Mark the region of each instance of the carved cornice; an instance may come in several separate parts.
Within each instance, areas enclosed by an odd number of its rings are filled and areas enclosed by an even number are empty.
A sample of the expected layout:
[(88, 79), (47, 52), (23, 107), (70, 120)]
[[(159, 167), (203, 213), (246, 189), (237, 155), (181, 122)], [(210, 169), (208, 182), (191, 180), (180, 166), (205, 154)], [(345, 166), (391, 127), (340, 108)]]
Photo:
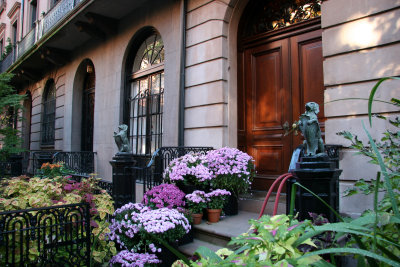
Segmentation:
[(21, 3), (19, 2), (15, 2), (11, 9), (10, 10), (7, 14), (7, 16), (11, 19), (16, 13), (20, 8), (21, 7)]

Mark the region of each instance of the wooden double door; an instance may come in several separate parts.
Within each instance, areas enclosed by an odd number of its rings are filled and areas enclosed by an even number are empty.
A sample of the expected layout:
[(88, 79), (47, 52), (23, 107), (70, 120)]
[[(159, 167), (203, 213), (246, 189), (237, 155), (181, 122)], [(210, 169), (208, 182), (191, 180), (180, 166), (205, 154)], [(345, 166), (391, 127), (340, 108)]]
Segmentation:
[(254, 38), (254, 42), (248, 39), (239, 50), (238, 59), (239, 66), (238, 119), (239, 128), (238, 135), (238, 147), (254, 157), (257, 173), (252, 189), (261, 190), (267, 190), (274, 180), (280, 175), (287, 172), (293, 151), (302, 142), (302, 138), (293, 134), (285, 136), (285, 129), (290, 126), (305, 110), (305, 102), (317, 102), (320, 106), (319, 119), (324, 133), (323, 82), (323, 59), (322, 52), (321, 29), (313, 27), (263, 38)]

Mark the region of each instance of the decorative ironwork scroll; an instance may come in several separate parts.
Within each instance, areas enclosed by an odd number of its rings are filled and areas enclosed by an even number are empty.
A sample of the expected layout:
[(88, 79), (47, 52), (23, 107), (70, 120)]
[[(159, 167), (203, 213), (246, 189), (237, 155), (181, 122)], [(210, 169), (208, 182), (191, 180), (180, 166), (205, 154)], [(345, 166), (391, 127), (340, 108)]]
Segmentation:
[(250, 4), (245, 12), (251, 14), (243, 30), (243, 37), (251, 36), (262, 33), (279, 29), (285, 27), (310, 19), (321, 16), (321, 4), (323, 0), (279, 0), (281, 1), (273, 0), (259, 0)]
[(90, 206), (86, 203), (74, 204), (41, 208), (0, 212), (0, 266), (89, 266), (90, 262), (90, 237), (91, 233), (90, 222)]

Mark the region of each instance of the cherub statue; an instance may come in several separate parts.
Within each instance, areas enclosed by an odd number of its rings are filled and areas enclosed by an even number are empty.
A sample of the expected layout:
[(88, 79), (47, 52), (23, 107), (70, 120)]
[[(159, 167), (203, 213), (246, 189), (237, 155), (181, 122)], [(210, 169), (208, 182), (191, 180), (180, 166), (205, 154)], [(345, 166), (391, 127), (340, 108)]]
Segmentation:
[(118, 131), (115, 131), (114, 134), (114, 138), (118, 148), (119, 152), (131, 153), (131, 150), (129, 140), (127, 134), (128, 126), (124, 124), (123, 124), (118, 127)]
[(314, 156), (318, 153), (324, 153), (324, 146), (323, 141), (321, 136), (321, 132), (317, 116), (319, 112), (319, 105), (314, 102), (309, 102), (305, 104), (306, 110), (304, 114), (300, 115), (299, 120), (296, 124), (297, 127), (301, 132), (305, 139), (303, 143), (305, 147), (305, 156)]

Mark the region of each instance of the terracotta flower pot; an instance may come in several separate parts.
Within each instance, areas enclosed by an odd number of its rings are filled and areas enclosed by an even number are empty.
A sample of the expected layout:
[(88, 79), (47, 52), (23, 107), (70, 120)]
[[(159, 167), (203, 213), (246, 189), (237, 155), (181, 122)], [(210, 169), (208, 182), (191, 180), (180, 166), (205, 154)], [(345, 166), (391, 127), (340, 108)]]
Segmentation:
[(207, 209), (208, 218), (208, 222), (213, 223), (215, 223), (219, 221), (220, 217), (220, 216), (222, 209)]
[(203, 213), (195, 213), (197, 214), (192, 214), (193, 223), (194, 225), (201, 224), (203, 215)]

